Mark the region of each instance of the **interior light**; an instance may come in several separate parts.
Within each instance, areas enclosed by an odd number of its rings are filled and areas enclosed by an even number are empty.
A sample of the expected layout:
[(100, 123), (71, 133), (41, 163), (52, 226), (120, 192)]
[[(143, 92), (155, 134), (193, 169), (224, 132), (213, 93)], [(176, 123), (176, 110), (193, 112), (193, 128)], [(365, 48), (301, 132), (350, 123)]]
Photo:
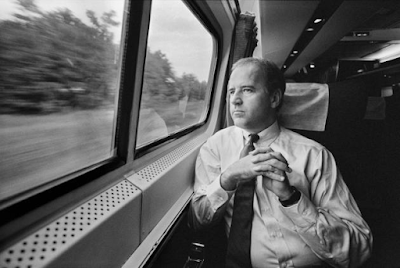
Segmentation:
[(379, 60), (380, 63), (392, 60), (400, 57), (400, 43), (392, 43), (388, 46), (383, 48), (371, 54), (369, 54), (363, 57), (363, 59), (372, 60)]
[(310, 27), (306, 29), (307, 32), (311, 32), (314, 31), (314, 28)]
[(381, 89), (381, 97), (389, 97), (393, 95), (393, 87), (391, 86), (387, 86), (382, 88)]
[(294, 49), (293, 54), (297, 54), (298, 52), (299, 51), (295, 50)]
[(324, 20), (320, 18), (316, 18), (314, 21), (314, 24), (317, 24), (323, 21)]
[(309, 68), (313, 68), (311, 69), (315, 68), (315, 64), (311, 63), (309, 66), (311, 67)]
[(357, 37), (365, 37), (369, 36), (369, 33), (367, 32), (356, 32), (355, 35)]

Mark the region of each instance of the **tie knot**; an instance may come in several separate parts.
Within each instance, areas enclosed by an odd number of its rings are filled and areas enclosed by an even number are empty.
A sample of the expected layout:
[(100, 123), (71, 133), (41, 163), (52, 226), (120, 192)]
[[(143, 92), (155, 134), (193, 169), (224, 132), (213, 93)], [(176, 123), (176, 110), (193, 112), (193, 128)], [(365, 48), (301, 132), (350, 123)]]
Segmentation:
[(249, 136), (250, 138), (248, 142), (245, 145), (243, 149), (240, 154), (240, 158), (241, 158), (249, 154), (249, 152), (254, 150), (255, 149), (253, 143), (257, 142), (259, 138), (260, 137), (256, 134), (250, 134)]
[(259, 136), (256, 134), (250, 134), (249, 136), (250, 138), (249, 143), (254, 143), (258, 141), (259, 140)]

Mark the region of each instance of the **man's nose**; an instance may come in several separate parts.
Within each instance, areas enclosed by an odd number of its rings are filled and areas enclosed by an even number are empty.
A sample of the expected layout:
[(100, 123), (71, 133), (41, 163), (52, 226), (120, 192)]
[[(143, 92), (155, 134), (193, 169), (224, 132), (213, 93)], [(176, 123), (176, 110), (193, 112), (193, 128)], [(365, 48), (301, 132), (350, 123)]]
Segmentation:
[(230, 98), (231, 104), (236, 105), (242, 104), (242, 100), (241, 95), (239, 90), (237, 91), (235, 91), (231, 96), (230, 94)]

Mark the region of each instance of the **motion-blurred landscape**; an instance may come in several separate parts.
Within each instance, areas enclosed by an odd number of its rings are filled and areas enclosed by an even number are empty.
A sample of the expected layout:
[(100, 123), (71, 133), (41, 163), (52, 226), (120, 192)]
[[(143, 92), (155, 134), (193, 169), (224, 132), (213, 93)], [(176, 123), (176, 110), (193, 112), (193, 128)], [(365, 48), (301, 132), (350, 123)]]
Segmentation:
[[(122, 29), (121, 22), (116, 21), (116, 11), (110, 10), (98, 17), (94, 11), (86, 10), (86, 15), (91, 24), (86, 24), (67, 8), (61, 8), (51, 11), (45, 11), (37, 5), (35, 0), (15, 0), (17, 8), (11, 19), (0, 20), (0, 200), (51, 181), (114, 156), (115, 121), (118, 104), (121, 70), (124, 63), (124, 54), (120, 44), (115, 44), (115, 31), (116, 27)], [(207, 82), (198, 80), (196, 75), (187, 72), (178, 77), (166, 54), (159, 50), (151, 52), (150, 45), (147, 49), (140, 110), (138, 135), (136, 147), (140, 147), (197, 123), (204, 118)]]
[(112, 153), (112, 133), (113, 111), (98, 110), (96, 111), (81, 111), (63, 114), (37, 115), (0, 115), (0, 165), (1, 175), (0, 186), (7, 185), (7, 187), (0, 187), (0, 196), (12, 194), (16, 191), (25, 190), (44, 182), (51, 178), (59, 177), (71, 173), (81, 167), (87, 166), (108, 158)]

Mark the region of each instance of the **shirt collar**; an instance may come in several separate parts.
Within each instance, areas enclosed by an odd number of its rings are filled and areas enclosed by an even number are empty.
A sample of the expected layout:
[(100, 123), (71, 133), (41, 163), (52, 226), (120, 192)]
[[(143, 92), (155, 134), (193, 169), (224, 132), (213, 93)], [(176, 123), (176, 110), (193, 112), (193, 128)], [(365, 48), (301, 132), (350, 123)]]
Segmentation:
[[(267, 128), (256, 134), (258, 134), (260, 138), (259, 141), (259, 142), (263, 142), (271, 140), (273, 140), (278, 136), (280, 132), (280, 128), (278, 123), (277, 120), (274, 123)], [(246, 142), (249, 140), (249, 135), (253, 133), (251, 133), (246, 131), (247, 130), (242, 129), (241, 128), (243, 137)]]

